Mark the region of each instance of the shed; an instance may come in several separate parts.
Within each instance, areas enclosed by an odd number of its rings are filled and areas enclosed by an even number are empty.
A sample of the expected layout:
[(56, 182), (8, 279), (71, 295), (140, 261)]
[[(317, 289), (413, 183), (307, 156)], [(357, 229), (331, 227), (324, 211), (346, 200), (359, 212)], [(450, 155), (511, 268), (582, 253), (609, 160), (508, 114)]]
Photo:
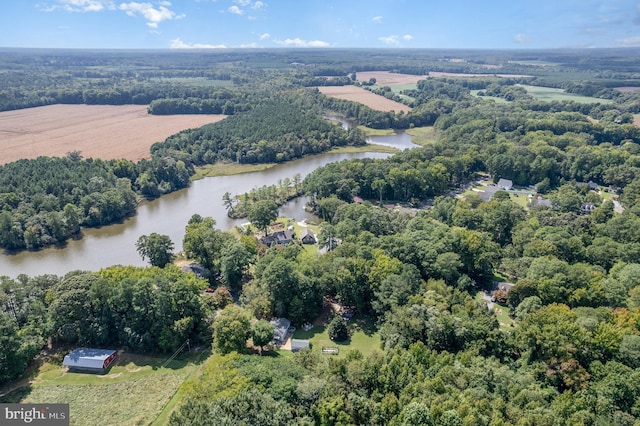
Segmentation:
[(102, 374), (106, 372), (117, 356), (117, 352), (114, 350), (106, 349), (84, 348), (77, 348), (65, 356), (63, 361), (63, 365), (68, 367), (68, 370), (72, 372), (80, 372)]
[(291, 342), (291, 352), (295, 352), (299, 351), (303, 349), (309, 349), (310, 347), (310, 341), (305, 339), (292, 339)]
[(274, 341), (278, 344), (283, 344), (286, 340), (289, 329), (291, 325), (290, 319), (283, 318), (279, 318), (270, 322), (274, 327)]
[(314, 234), (309, 228), (305, 228), (301, 233), (301, 242), (304, 244), (314, 244), (317, 242), (316, 238)]

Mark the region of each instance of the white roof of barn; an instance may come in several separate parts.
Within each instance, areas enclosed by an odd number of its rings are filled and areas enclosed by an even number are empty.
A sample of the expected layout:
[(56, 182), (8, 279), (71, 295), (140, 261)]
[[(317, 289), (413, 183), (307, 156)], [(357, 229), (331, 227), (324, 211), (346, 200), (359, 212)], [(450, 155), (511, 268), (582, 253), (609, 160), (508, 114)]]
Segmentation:
[(104, 361), (110, 356), (116, 352), (115, 350), (86, 348), (77, 348), (64, 357), (63, 366), (73, 367), (102, 369), (104, 365)]

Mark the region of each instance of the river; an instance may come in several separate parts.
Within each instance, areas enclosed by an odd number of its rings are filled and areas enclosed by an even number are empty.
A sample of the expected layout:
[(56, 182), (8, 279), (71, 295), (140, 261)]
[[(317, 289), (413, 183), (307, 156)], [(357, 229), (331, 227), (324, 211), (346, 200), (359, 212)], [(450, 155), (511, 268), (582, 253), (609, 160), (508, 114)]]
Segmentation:
[[(49, 248), (38, 251), (25, 251), (15, 254), (0, 254), (0, 274), (15, 278), (20, 274), (32, 276), (47, 274), (63, 275), (72, 270), (89, 270), (94, 271), (113, 265), (147, 265), (135, 250), (135, 244), (140, 235), (148, 235), (154, 232), (169, 236), (174, 243), (176, 252), (181, 251), (185, 225), (193, 214), (214, 217), (219, 229), (227, 230), (246, 221), (229, 219), (222, 203), (222, 197), (225, 192), (238, 195), (264, 185), (274, 185), (281, 179), (290, 178), (299, 173), (302, 178), (315, 169), (331, 162), (357, 158), (385, 158), (390, 154), (366, 153), (334, 154), (328, 153), (309, 157), (279, 165), (263, 171), (229, 176), (211, 177), (192, 182), (190, 187), (139, 205), (135, 215), (122, 223), (98, 228), (83, 229), (83, 237), (77, 240), (71, 240), (62, 248)], [(401, 133), (393, 136), (371, 137), (368, 142), (395, 146), (403, 150), (414, 146), (409, 135)], [(306, 198), (302, 197), (290, 202), (281, 208), (281, 215), (298, 219), (308, 217), (303, 208)]]

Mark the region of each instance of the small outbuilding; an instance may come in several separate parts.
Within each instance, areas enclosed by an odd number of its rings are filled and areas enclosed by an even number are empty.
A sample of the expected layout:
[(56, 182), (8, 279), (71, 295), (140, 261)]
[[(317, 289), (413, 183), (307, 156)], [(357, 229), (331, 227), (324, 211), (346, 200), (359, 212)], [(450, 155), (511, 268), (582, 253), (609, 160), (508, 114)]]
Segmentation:
[(310, 341), (305, 339), (291, 339), (291, 351), (293, 352), (297, 352), (304, 349), (310, 349)]
[(77, 348), (65, 356), (63, 361), (63, 365), (68, 367), (69, 372), (77, 372), (103, 374), (107, 371), (116, 358), (117, 354), (115, 350), (106, 349), (84, 348)]

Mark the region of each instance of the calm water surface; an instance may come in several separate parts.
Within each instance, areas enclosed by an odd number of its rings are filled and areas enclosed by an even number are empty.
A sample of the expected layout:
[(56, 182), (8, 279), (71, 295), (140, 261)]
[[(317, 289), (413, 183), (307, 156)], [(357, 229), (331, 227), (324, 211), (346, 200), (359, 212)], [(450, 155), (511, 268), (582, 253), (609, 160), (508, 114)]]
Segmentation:
[[(222, 203), (222, 196), (227, 191), (233, 194), (242, 194), (260, 186), (277, 184), (279, 179), (291, 178), (298, 173), (303, 177), (315, 169), (331, 162), (357, 158), (384, 158), (389, 154), (373, 153), (355, 153), (350, 154), (323, 154), (283, 164), (264, 171), (228, 176), (206, 178), (193, 182), (190, 187), (164, 196), (151, 202), (145, 202), (138, 207), (136, 215), (121, 223), (100, 228), (83, 229), (83, 238), (70, 242), (63, 248), (49, 248), (35, 252), (24, 251), (14, 255), (0, 254), (0, 275), (15, 277), (22, 273), (32, 276), (47, 274), (63, 275), (72, 270), (96, 270), (113, 265), (146, 265), (135, 249), (135, 243), (141, 235), (148, 235), (154, 232), (169, 236), (174, 243), (176, 252), (181, 250), (185, 227), (190, 217), (194, 214), (213, 217), (216, 221), (219, 229), (227, 230), (246, 221), (246, 219), (235, 220), (228, 218)], [(303, 211), (305, 199), (299, 198), (289, 203), (281, 209), (281, 215), (299, 220), (309, 215)]]

